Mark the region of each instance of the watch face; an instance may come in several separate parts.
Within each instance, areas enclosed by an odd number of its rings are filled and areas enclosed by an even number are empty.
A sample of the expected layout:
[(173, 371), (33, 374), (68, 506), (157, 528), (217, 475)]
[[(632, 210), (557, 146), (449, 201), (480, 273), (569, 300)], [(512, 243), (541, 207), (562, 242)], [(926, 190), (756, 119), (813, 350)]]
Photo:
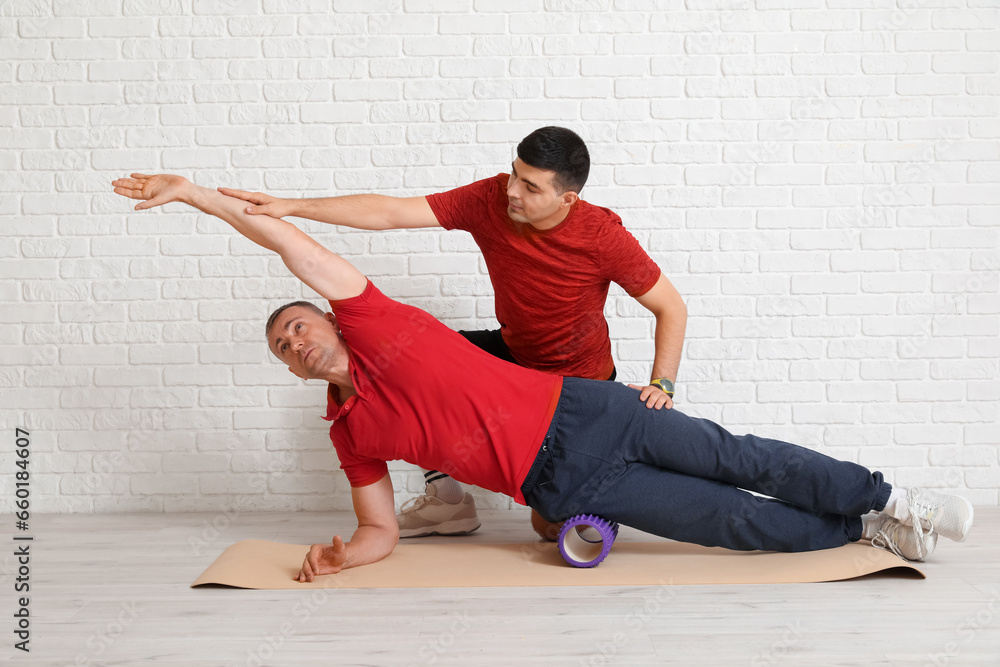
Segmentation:
[(674, 391), (673, 384), (669, 380), (663, 379), (656, 379), (653, 384), (669, 395), (673, 397)]

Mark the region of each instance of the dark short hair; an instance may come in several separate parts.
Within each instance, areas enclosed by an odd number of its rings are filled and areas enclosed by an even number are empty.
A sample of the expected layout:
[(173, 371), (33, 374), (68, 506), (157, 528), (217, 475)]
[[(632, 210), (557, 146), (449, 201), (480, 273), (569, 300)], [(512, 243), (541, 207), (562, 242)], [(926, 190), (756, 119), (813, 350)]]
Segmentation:
[(281, 306), (271, 313), (267, 321), (265, 327), (265, 337), (269, 340), (270, 333), (276, 320), (280, 314), (289, 308), (294, 307), (303, 307), (308, 309), (321, 316), (325, 315), (324, 311), (319, 308), (311, 302), (301, 300), (288, 303)]
[(590, 161), (588, 149), (581, 137), (569, 129), (555, 126), (546, 126), (533, 131), (517, 145), (517, 156), (525, 163), (535, 168), (555, 172), (554, 184), (559, 194), (571, 190), (579, 193), (585, 184), (589, 175)]

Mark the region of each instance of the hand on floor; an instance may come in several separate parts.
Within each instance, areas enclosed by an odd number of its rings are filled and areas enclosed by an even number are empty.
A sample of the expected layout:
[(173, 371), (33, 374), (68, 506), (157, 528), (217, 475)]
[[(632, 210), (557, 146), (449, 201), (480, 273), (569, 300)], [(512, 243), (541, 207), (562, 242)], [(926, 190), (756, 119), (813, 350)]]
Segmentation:
[(316, 576), (337, 573), (341, 571), (346, 563), (347, 550), (342, 539), (339, 535), (333, 538), (331, 545), (313, 544), (305, 559), (302, 568), (294, 580), (304, 583), (312, 582)]

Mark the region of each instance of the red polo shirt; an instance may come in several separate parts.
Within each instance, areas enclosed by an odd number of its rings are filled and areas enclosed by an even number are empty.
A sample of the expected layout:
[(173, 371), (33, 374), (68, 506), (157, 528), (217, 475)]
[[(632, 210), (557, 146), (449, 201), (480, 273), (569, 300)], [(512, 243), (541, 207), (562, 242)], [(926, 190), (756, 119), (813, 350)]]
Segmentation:
[(389, 299), (370, 282), (360, 296), (330, 303), (350, 352), (349, 369), (357, 394), (338, 404), (336, 387), (330, 384), (326, 420), (332, 420), (330, 435), (351, 486), (364, 486), (380, 480), (388, 470), (386, 462), (399, 459), (451, 475), (457, 480), (511, 496), (520, 504), (526, 504), (519, 489), (535, 458), (554, 413), (562, 385), (562, 378), (510, 364), (482, 351), (424, 311)]
[(507, 174), (502, 174), (426, 198), (439, 223), (445, 228), (469, 231), (483, 253), (495, 294), (495, 308), (502, 335), (514, 358), (522, 365), (552, 374), (603, 380), (608, 378), (614, 367), (607, 324), (603, 311), (611, 281), (615, 282), (633, 297), (642, 296), (653, 287), (662, 272), (612, 211), (578, 199), (563, 222), (551, 229), (540, 232), (530, 225), (511, 220), (507, 214)]

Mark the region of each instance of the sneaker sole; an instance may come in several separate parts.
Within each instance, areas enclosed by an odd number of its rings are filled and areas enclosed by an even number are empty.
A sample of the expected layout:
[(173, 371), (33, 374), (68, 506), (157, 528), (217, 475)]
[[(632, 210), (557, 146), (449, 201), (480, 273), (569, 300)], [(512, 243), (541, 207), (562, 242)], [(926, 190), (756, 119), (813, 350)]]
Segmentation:
[(458, 536), (471, 534), (480, 528), (481, 523), (477, 521), (472, 526), (470, 520), (462, 520), (447, 522), (433, 526), (424, 527), (415, 529), (400, 529), (399, 538), (413, 538), (437, 535), (444, 536)]

